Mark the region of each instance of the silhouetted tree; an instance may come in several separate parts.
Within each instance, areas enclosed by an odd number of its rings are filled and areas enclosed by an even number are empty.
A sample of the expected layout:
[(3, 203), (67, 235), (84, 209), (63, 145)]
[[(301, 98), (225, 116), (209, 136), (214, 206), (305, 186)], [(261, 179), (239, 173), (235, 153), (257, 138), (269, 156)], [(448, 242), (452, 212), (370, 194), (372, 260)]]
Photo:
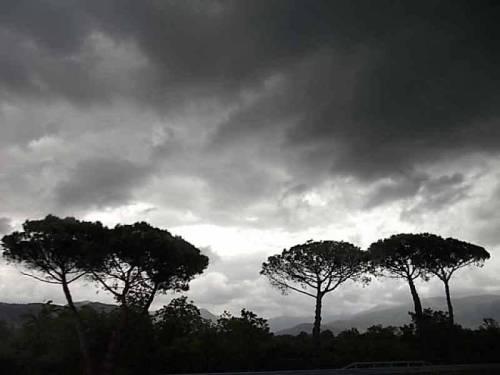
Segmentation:
[(103, 288), (111, 293), (119, 304), (121, 313), (120, 321), (110, 338), (108, 351), (103, 367), (105, 375), (111, 373), (114, 366), (114, 361), (120, 342), (121, 333), (127, 325), (128, 315), (130, 310), (146, 315), (156, 294), (171, 291), (184, 291), (189, 289), (189, 283), (195, 275), (200, 274), (208, 266), (208, 258), (200, 253), (198, 249), (180, 237), (173, 236), (168, 231), (153, 227), (143, 221), (132, 225), (118, 225), (112, 230), (107, 251), (94, 254), (88, 266), (92, 276)]
[(186, 297), (182, 296), (171, 300), (169, 304), (158, 311), (154, 316), (154, 326), (156, 334), (156, 355), (160, 372), (200, 372), (209, 369), (213, 369), (213, 363), (216, 357), (213, 353), (219, 353), (217, 332), (214, 323), (201, 317), (200, 311), (193, 303), (188, 301)]
[[(233, 332), (241, 330), (245, 331), (250, 334), (256, 332), (259, 334), (269, 334), (269, 327), (266, 319), (261, 318), (251, 311), (242, 308), (241, 313), (241, 317), (233, 317), (230, 313), (226, 312), (218, 319), (217, 324), (219, 331), (224, 333)], [(244, 336), (249, 336), (247, 335), (241, 335)]]
[(423, 314), (422, 306), (414, 281), (419, 278), (428, 279), (423, 259), (421, 237), (416, 234), (398, 234), (385, 239), (372, 243), (368, 250), (377, 273), (381, 272), (388, 277), (404, 279), (408, 283), (414, 304), (415, 316), (417, 322), (421, 321)]
[(482, 266), (485, 260), (490, 259), (490, 254), (482, 247), (452, 238), (443, 239), (441, 236), (425, 233), (420, 235), (423, 243), (422, 246), (425, 266), (428, 272), (438, 277), (444, 284), (450, 323), (454, 325), (454, 313), (450, 293), (449, 282), (454, 273), (460, 269), (471, 265)]
[(186, 296), (182, 296), (178, 298), (172, 299), (169, 304), (155, 313), (155, 327), (159, 333), (161, 342), (170, 341), (179, 337), (186, 337), (202, 330), (211, 323), (202, 317), (199, 310), (192, 302), (188, 302)]
[(320, 241), (316, 242), (308, 241), (308, 242), (286, 249), (280, 254), (268, 257), (267, 262), (264, 262), (260, 273), (268, 278), (271, 283), (285, 294), (292, 290), (316, 299), (313, 332), (316, 354), (319, 354), (322, 301), (324, 296), (349, 279), (357, 281), (368, 269), (367, 255), (357, 247), (347, 242), (339, 241)]
[(88, 347), (88, 341), (82, 321), (73, 300), (69, 287), (71, 283), (88, 274), (89, 270), (83, 266), (87, 261), (86, 257), (90, 254), (102, 251), (107, 241), (107, 229), (98, 222), (92, 222), (80, 221), (70, 217), (64, 218), (65, 219), (50, 215), (41, 220), (27, 220), (23, 225), (23, 230), (2, 237), (2, 243), (4, 250), (3, 255), (8, 261), (20, 264), (27, 268), (31, 273), (21, 272), (42, 282), (61, 285), (69, 308), (73, 314), (76, 329), (80, 344), (81, 352), (87, 374), (93, 374), (92, 362)]
[(266, 320), (257, 316), (254, 312), (242, 308), (240, 317), (233, 316), (227, 312), (221, 315), (216, 324), (219, 346), (224, 354), (224, 371), (235, 367), (239, 370), (259, 370), (268, 351), (269, 343), (272, 337)]

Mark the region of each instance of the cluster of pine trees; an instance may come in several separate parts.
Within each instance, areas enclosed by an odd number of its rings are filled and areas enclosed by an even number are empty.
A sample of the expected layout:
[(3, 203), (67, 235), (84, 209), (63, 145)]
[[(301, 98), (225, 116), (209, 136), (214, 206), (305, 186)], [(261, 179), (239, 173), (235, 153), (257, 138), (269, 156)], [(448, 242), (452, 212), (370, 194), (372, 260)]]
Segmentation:
[(315, 313), (313, 335), (317, 355), (320, 350), (320, 335), (322, 302), (325, 295), (333, 291), (348, 280), (361, 281), (366, 284), (370, 282), (371, 277), (390, 277), (404, 280), (408, 284), (414, 304), (414, 318), (417, 329), (421, 328), (424, 317), (422, 304), (414, 280), (421, 279), (428, 281), (433, 275), (443, 281), (448, 308), (447, 319), (451, 327), (455, 324), (450, 291), (450, 280), (457, 270), (470, 265), (482, 266), (485, 260), (490, 259), (490, 254), (482, 247), (452, 238), (443, 238), (435, 234), (423, 233), (420, 234), (398, 234), (372, 243), (365, 251), (352, 244), (342, 241), (310, 241), (285, 250), (280, 254), (270, 256), (262, 266), (261, 274), (267, 277), (271, 283), (285, 294), (292, 291), (301, 293), (315, 299)]

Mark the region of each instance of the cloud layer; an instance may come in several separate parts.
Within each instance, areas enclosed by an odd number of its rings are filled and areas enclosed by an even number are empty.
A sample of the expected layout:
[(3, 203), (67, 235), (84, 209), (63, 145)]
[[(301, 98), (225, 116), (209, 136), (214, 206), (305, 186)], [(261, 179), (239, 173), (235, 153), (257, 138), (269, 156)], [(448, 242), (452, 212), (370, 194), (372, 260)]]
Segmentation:
[[(500, 53), (497, 47), (499, 6), (493, 2), (445, 1), (394, 2), (390, 1), (204, 1), (106, 0), (34, 1), (6, 0), (0, 6), (0, 233), (9, 231), (26, 219), (51, 213), (99, 219), (111, 224), (142, 219), (178, 232), (199, 246), (208, 246), (221, 257), (208, 274), (193, 284), (193, 296), (215, 308), (244, 305), (271, 313), (288, 309), (269, 287), (258, 276), (259, 264), (267, 255), (307, 239), (344, 239), (365, 247), (375, 239), (400, 231), (430, 231), (484, 244), (493, 253), (492, 266), (482, 271), (491, 276), (499, 266), (495, 256), (499, 245), (500, 167)], [(231, 272), (238, 262), (249, 263), (248, 278), (242, 280)], [(2, 286), (15, 282), (12, 271), (6, 272)], [(295, 313), (306, 307), (299, 301), (290, 308)], [(369, 294), (357, 307), (370, 305)]]

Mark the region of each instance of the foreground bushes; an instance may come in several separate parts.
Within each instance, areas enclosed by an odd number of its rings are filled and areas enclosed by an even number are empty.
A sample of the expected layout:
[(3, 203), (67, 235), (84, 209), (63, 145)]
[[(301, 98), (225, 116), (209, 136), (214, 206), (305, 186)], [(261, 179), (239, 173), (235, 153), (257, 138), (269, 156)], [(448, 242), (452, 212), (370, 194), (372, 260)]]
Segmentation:
[[(148, 319), (131, 313), (131, 322), (124, 338), (124, 344), (119, 354), (117, 374), (147, 374), (189, 372), (234, 371), (274, 369), (302, 369), (312, 367), (313, 342), (309, 334), (303, 333), (297, 336), (275, 336), (269, 332), (267, 321), (244, 309), (238, 318), (224, 313), (215, 324), (201, 318), (199, 310), (183, 298), (178, 298)], [(413, 323), (402, 327), (388, 327), (374, 326), (362, 333), (353, 328), (334, 335), (329, 330), (321, 333), (321, 367), (338, 367), (356, 361), (426, 360), (434, 363), (472, 363), (497, 361), (500, 350), (500, 328), (496, 322), (487, 319), (478, 330), (464, 329), (456, 325), (451, 326), (445, 313), (426, 310), (424, 314), (424, 324), (418, 333)], [(36, 375), (78, 374), (82, 370), (74, 366), (79, 362), (78, 341), (71, 322), (71, 316), (66, 309), (48, 305), (37, 314), (27, 317), (21, 327), (13, 328), (0, 323), (0, 373), (10, 373)], [(87, 308), (82, 308), (82, 315), (90, 337), (92, 337), (91, 348), (95, 361), (99, 362), (104, 351), (108, 336), (117, 320), (117, 312), (100, 312)]]

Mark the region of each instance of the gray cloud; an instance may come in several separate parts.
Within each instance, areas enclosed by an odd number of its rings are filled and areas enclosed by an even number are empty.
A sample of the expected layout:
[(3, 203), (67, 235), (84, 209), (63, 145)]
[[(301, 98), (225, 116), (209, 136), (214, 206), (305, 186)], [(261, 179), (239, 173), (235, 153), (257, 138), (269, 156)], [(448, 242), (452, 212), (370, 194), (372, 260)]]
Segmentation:
[(145, 181), (152, 172), (146, 167), (137, 165), (126, 160), (110, 159), (92, 159), (79, 162), (69, 175), (67, 180), (61, 182), (56, 186), (55, 191), (56, 199), (59, 206), (66, 208), (92, 208), (96, 207), (101, 208), (125, 204), (133, 197), (132, 190), (136, 187), (145, 183)]
[(432, 177), (424, 173), (416, 173), (410, 176), (400, 175), (395, 175), (389, 180), (378, 183), (370, 193), (367, 200), (364, 205), (364, 209), (370, 209), (380, 205), (406, 199), (419, 198), (418, 202), (409, 209), (405, 210), (402, 215), (409, 217), (423, 211), (437, 211), (448, 204), (452, 204), (460, 200), (466, 196), (467, 190), (471, 187), (465, 181), (464, 175), (457, 173), (450, 175), (445, 175), (438, 177)]
[[(495, 81), (500, 77), (499, 58), (493, 45), (497, 7), (465, 2), (427, 2), (395, 4), (391, 2), (330, 2), (244, 1), (235, 3), (189, 1), (145, 2), (107, 0), (82, 2), (4, 2), (1, 28), (4, 48), (10, 52), (2, 55), (4, 92), (38, 98), (52, 95), (77, 104), (102, 104), (118, 98), (129, 98), (156, 108), (162, 113), (196, 100), (214, 100), (221, 106), (232, 106), (236, 108), (213, 135), (213, 141), (204, 152), (224, 155), (207, 161), (210, 165), (192, 174), (203, 174), (212, 190), (214, 206), (247, 206), (268, 196), (285, 183), (314, 185), (337, 174), (372, 180), (388, 177), (401, 181), (384, 188), (368, 205), (416, 194), (419, 189), (416, 167), (444, 158), (469, 152), (497, 152), (498, 86)], [(286, 172), (289, 182), (274, 176), (276, 167)], [(119, 53), (122, 44), (136, 55)], [(144, 61), (138, 65), (131, 64), (132, 59)]]
[(392, 179), (391, 181), (381, 183), (371, 195), (365, 205), (365, 208), (372, 208), (378, 205), (399, 200), (405, 198), (412, 197), (417, 194), (424, 184), (429, 180), (429, 176), (420, 174), (410, 176), (398, 176), (399, 178)]
[(200, 247), (201, 252), (209, 258), (209, 264), (212, 265), (220, 261), (221, 259), (220, 255), (218, 255), (210, 246), (206, 246), (201, 248)]
[(6, 234), (10, 232), (12, 230), (11, 221), (9, 218), (5, 217), (0, 217), (0, 234)]
[[(218, 136), (241, 139), (242, 134), (233, 130), (281, 126), (284, 119), (296, 119), (282, 141), (290, 153), (300, 153), (301, 166), (322, 170), (325, 162), (333, 171), (371, 178), (413, 168), (416, 163), (433, 161), (437, 157), (472, 151), (498, 152), (497, 142), (499, 57), (495, 47), (497, 7), (488, 3), (453, 1), (406, 3), (380, 2), (330, 2), (246, 1), (234, 3), (188, 1), (184, 2), (120, 1), (110, 0), (83, 2), (4, 3), (3, 28), (7, 34), (26, 39), (26, 43), (11, 43), (6, 58), (23, 64), (11, 64), (6, 59), (4, 73), (18, 68), (4, 76), (4, 87), (42, 94), (47, 90), (74, 101), (103, 100), (107, 97), (126, 95), (164, 108), (187, 99), (210, 96), (224, 103), (235, 102), (245, 90), (261, 87), (272, 76), (283, 75), (287, 91), (267, 98), (270, 104), (256, 103), (226, 125)], [(97, 60), (86, 58), (84, 51), (92, 35), (98, 32), (118, 42), (135, 42), (147, 58), (143, 82), (137, 80), (134, 89), (121, 87), (97, 74)], [(35, 49), (32, 56), (22, 48)]]
[(402, 220), (413, 218), (427, 212), (435, 212), (450, 206), (467, 198), (469, 189), (471, 188), (471, 183), (468, 183), (463, 175), (459, 173), (456, 173), (450, 176), (446, 175), (438, 178), (428, 180), (420, 187), (419, 196), (420, 199), (410, 207), (403, 210), (401, 214)]
[(477, 233), (476, 235), (479, 240), (489, 246), (498, 246), (500, 243), (500, 183), (497, 186), (485, 200), (481, 202), (479, 206), (472, 210), (471, 215), (474, 219), (477, 229)]

